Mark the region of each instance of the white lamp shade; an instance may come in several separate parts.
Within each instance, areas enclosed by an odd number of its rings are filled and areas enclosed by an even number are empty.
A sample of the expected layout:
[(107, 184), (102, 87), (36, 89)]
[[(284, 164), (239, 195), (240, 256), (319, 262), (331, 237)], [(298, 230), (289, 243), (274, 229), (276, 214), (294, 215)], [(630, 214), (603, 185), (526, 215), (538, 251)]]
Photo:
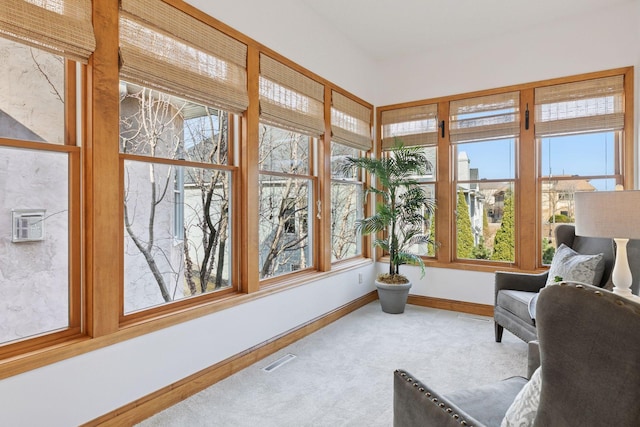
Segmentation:
[(640, 191), (609, 191), (575, 192), (575, 235), (594, 237), (640, 239)]

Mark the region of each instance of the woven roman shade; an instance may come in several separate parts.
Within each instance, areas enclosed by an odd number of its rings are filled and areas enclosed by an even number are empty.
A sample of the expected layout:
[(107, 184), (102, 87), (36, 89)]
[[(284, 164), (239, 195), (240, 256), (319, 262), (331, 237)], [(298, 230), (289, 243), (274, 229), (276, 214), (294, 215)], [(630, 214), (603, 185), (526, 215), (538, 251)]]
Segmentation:
[(324, 86), (308, 77), (273, 59), (261, 53), (260, 58), (260, 81), (259, 85), (260, 99), (260, 120), (268, 124), (316, 137), (324, 134)]
[(86, 63), (96, 46), (92, 23), (91, 0), (3, 0), (0, 16), (0, 36), (8, 38), (79, 62)]
[(450, 121), (449, 126), (450, 142), (457, 143), (517, 137), (520, 132), (519, 92), (505, 93), (457, 100), (450, 103)]
[(575, 133), (602, 131), (620, 130), (624, 128), (624, 79), (622, 75), (544, 87), (535, 89), (535, 131), (536, 137), (544, 137), (564, 135)]
[(437, 133), (437, 104), (429, 104), (420, 106), (410, 107), (384, 111), (381, 113), (382, 135), (382, 149), (387, 150), (392, 149), (395, 145), (395, 138), (399, 138), (402, 142), (404, 146), (432, 146), (437, 145), (438, 138)]
[(122, 0), (120, 20), (120, 45), (123, 64), (120, 73), (122, 79), (202, 104), (241, 114), (248, 106), (246, 66), (247, 46), (198, 20), (161, 1), (153, 0)]
[(331, 125), (332, 133), (332, 141), (363, 151), (369, 151), (372, 147), (371, 124), (371, 109), (358, 103), (335, 91), (332, 91)]

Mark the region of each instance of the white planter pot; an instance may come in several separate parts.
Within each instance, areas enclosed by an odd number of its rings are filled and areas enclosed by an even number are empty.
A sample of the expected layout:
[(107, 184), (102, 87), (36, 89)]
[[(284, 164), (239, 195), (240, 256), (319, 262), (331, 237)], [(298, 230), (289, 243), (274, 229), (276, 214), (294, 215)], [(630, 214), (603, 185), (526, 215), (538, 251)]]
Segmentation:
[(383, 312), (394, 314), (404, 313), (409, 291), (412, 285), (411, 282), (403, 284), (388, 284), (380, 282), (376, 279), (375, 283), (378, 291), (379, 298)]

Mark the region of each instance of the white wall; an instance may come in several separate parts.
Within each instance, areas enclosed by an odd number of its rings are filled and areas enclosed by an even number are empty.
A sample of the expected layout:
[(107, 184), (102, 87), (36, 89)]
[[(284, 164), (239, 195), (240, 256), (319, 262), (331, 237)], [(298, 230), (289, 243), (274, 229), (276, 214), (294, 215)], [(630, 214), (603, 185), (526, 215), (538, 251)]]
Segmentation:
[[(572, 22), (564, 21), (556, 28), (546, 27), (493, 40), (467, 45), (455, 51), (442, 49), (384, 64), (373, 64), (333, 30), (318, 23), (302, 6), (291, 0), (215, 2), (215, 6), (204, 0), (189, 0), (213, 16), (305, 67), (372, 103), (379, 105), (472, 91), (616, 67), (640, 64), (637, 29), (640, 19), (640, 8), (634, 3), (619, 6), (608, 13), (581, 17)], [(28, 425), (69, 426), (88, 421), (226, 358), (338, 307), (372, 290), (373, 265), (280, 293), (214, 314), (0, 381), (0, 397), (3, 409), (0, 413), (0, 425)], [(492, 274), (444, 269), (429, 269), (424, 279), (410, 266), (405, 271), (415, 282), (413, 294), (491, 304), (493, 289)], [(284, 5), (290, 12), (284, 18), (272, 12), (274, 3)], [(365, 284), (357, 285), (358, 272), (364, 273)], [(282, 20), (290, 26), (288, 31), (281, 31)]]
[(521, 32), (494, 38), (482, 39), (456, 47), (435, 46), (434, 51), (392, 59), (376, 65), (379, 70), (378, 80), (394, 84), (379, 84), (374, 105), (385, 105), (481, 90), (627, 66), (637, 65), (639, 60), (638, 27), (638, 2), (625, 2), (596, 14), (578, 15), (572, 20), (560, 20), (557, 25), (523, 29)]
[[(2, 403), (0, 414), (0, 426), (72, 426), (84, 423), (256, 345), (261, 343), (337, 308), (373, 290), (373, 264), (365, 267), (249, 302), (223, 311), (114, 345), (0, 381), (0, 399)], [(363, 284), (358, 284), (358, 273), (363, 273)]]

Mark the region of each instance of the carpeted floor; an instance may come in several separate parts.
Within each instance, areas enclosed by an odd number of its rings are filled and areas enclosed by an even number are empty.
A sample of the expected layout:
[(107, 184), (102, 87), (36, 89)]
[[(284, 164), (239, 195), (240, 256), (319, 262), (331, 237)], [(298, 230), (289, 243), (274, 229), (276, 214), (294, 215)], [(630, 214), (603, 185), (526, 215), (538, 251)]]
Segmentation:
[[(408, 305), (404, 314), (392, 315), (381, 312), (379, 302), (375, 301), (284, 349), (141, 423), (140, 427), (173, 426), (267, 427), (340, 426), (392, 426), (393, 372), (394, 368), (404, 368), (417, 378), (442, 392), (484, 384), (515, 375), (526, 375), (526, 344), (506, 331), (502, 343), (495, 343), (491, 318)], [(271, 372), (265, 372), (263, 368), (289, 353), (297, 356)]]

